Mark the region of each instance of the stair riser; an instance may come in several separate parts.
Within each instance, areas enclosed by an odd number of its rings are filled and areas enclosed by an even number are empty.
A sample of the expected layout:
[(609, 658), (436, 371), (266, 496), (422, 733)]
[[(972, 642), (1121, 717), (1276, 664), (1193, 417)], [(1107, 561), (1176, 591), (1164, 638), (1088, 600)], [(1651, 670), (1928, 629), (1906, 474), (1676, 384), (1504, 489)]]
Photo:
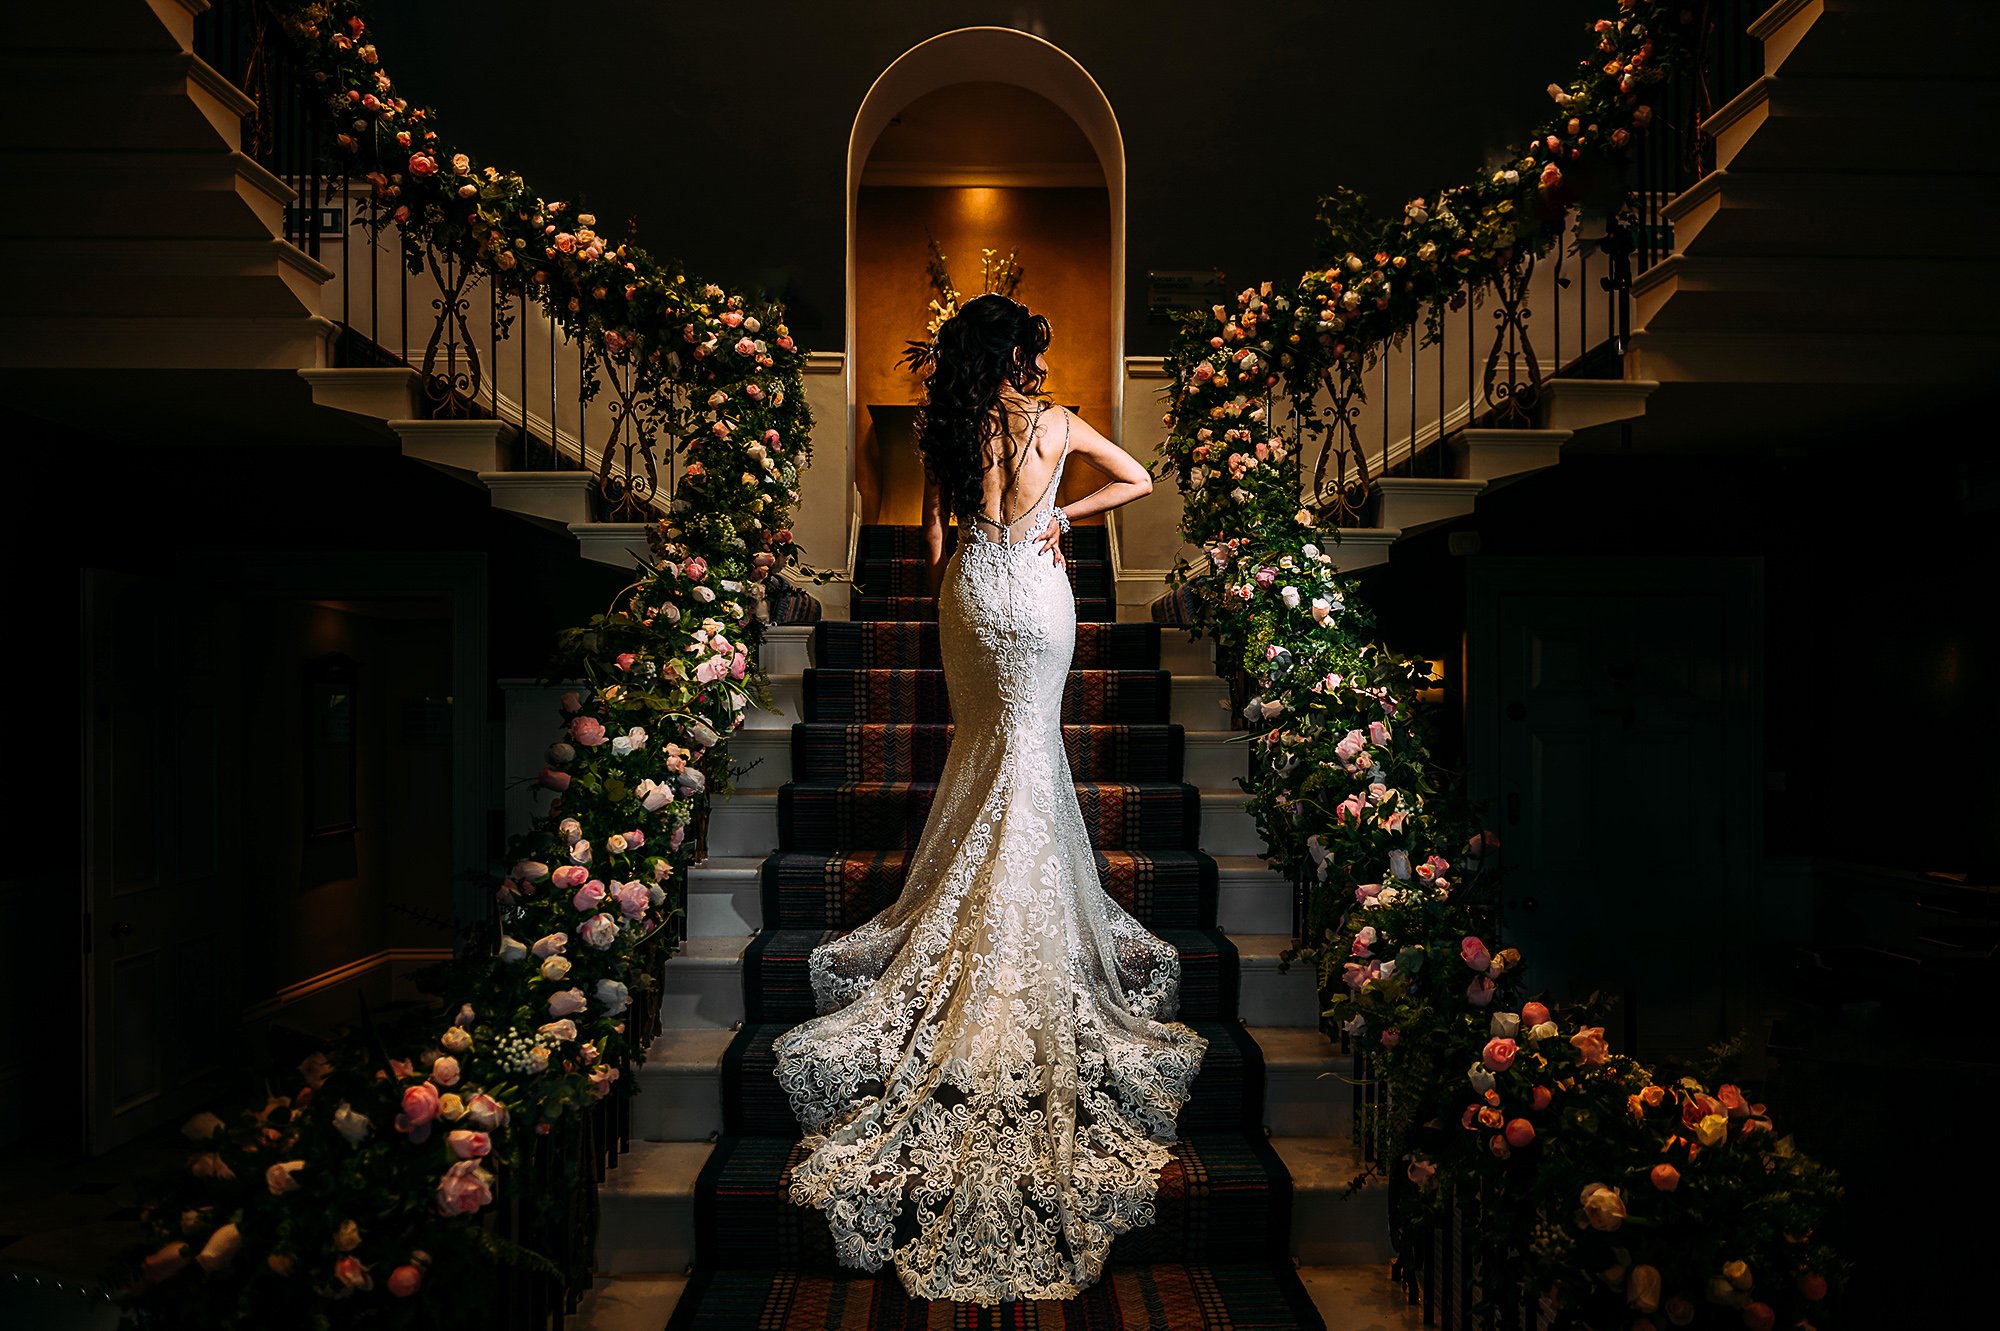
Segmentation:
[(695, 1221), (692, 1195), (629, 1194), (608, 1190), (601, 1192), (596, 1266), (599, 1271), (614, 1275), (632, 1273), (675, 1273), (685, 1271), (695, 1259)]
[(745, 1004), (740, 961), (725, 965), (677, 957), (669, 960), (664, 970), (661, 1014), (663, 1027), (676, 1030), (689, 1029), (710, 1030), (731, 1028), (745, 1020)]
[[(723, 1086), (720, 1061), (712, 1066), (697, 1068), (641, 1064), (635, 1071), (642, 1094), (633, 1102), (632, 1135), (651, 1141), (704, 1141), (723, 1130)], [(1336, 1077), (1322, 1077), (1318, 1065), (1293, 1067), (1264, 1065), (1263, 1124), (1275, 1136), (1344, 1138), (1352, 1131), (1352, 1088)]]
[(1242, 964), (1240, 975), (1239, 1015), (1246, 1024), (1253, 1026), (1296, 1027), (1317, 1027), (1320, 1020), (1321, 1007), (1314, 974), (1309, 966), (1294, 963), (1288, 972), (1280, 973), (1275, 965), (1258, 961), (1247, 961)]
[[(743, 937), (764, 927), (764, 894), (755, 879), (703, 877), (697, 868), (688, 888), (688, 937)], [(1257, 875), (1248, 879), (1222, 879), (1216, 902), (1216, 927), (1235, 933), (1288, 933), (1292, 927), (1292, 886), (1275, 875)]]
[(1239, 883), (1225, 876), (1219, 884), (1217, 911), (1217, 926), (1230, 934), (1288, 934), (1292, 928), (1294, 905), (1292, 887), (1275, 875)]
[[(677, 957), (666, 964), (662, 997), (662, 1025), (669, 1029), (727, 1029), (746, 1018), (740, 963), (726, 965)], [(1310, 968), (1295, 964), (1287, 974), (1280, 974), (1274, 966), (1251, 963), (1241, 965), (1238, 981), (1238, 1015), (1252, 1026), (1311, 1027), (1319, 1025), (1320, 1005)]]

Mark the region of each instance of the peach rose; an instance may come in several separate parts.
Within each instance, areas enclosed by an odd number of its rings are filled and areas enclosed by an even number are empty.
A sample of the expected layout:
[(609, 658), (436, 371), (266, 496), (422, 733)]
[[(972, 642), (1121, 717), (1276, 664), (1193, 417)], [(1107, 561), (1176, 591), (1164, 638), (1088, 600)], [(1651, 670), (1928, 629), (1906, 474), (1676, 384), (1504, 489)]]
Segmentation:
[(395, 1268), (388, 1277), (387, 1286), (391, 1294), (400, 1298), (407, 1298), (417, 1293), (422, 1283), (422, 1272), (417, 1266), (406, 1263)]
[(1619, 1191), (1600, 1182), (1591, 1182), (1580, 1190), (1580, 1202), (1584, 1220), (1591, 1228), (1604, 1232), (1616, 1230), (1621, 1226), (1626, 1216), (1624, 1199)]
[(1677, 1188), (1681, 1177), (1675, 1166), (1669, 1163), (1661, 1163), (1653, 1166), (1649, 1174), (1650, 1180), (1655, 1188), (1660, 1191), (1672, 1191)]
[(1583, 1027), (1570, 1038), (1570, 1043), (1578, 1049), (1581, 1062), (1588, 1064), (1599, 1064), (1608, 1060), (1609, 1049), (1604, 1037), (1604, 1029), (1600, 1026)]

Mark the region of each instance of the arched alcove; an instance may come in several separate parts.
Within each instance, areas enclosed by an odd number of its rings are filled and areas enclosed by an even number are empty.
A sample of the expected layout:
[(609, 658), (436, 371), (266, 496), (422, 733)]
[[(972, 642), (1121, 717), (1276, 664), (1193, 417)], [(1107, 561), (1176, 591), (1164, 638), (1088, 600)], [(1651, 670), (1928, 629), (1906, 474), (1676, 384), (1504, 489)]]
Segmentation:
[[(1115, 432), (1122, 414), (1125, 163), (1122, 138), (1104, 91), (1076, 60), (1041, 37), (1006, 27), (971, 27), (940, 34), (904, 52), (876, 79), (859, 108), (850, 138), (847, 179), (846, 322), (847, 492), (850, 522), (917, 522), (922, 475), (907, 429), (920, 385), (896, 360), (907, 340), (924, 336), (930, 298), (926, 229), (936, 238), (962, 295), (981, 292), (981, 247), (1018, 251), (1025, 276), (1017, 296), (1050, 317), (1054, 331), (1049, 388), (1054, 397)], [(1085, 465), (1065, 475), (1065, 493), (1089, 492), (1104, 479)]]

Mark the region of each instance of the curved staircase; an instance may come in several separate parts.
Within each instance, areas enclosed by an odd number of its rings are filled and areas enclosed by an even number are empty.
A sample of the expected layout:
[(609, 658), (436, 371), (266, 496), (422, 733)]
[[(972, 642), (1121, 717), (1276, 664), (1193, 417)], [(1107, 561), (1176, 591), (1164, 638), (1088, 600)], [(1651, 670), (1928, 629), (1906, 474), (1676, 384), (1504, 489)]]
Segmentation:
[(663, 1031), (640, 1071), (632, 1154), (604, 1185), (598, 1286), (582, 1312), (585, 1326), (673, 1327), (678, 1331), (748, 1327), (1020, 1326), (1306, 1328), (1326, 1326), (1295, 1266), (1345, 1265), (1377, 1281), (1388, 1254), (1380, 1190), (1339, 1198), (1352, 1167), (1346, 1138), (1351, 1090), (1332, 1077), (1339, 1055), (1319, 1029), (1310, 973), (1276, 968), (1291, 917), (1290, 886), (1255, 854), (1262, 848), (1233, 779), (1245, 770), (1244, 751), (1221, 726), (1224, 690), (1202, 645), (1153, 623), (1113, 622), (1104, 528), (1077, 528), (1064, 541), (1079, 608), (1078, 646), (1062, 708), (1065, 743), (1106, 890), (1182, 951), (1184, 1018), (1210, 1039), (1209, 1055), (1179, 1123), (1182, 1139), (1162, 1180), (1157, 1223), (1119, 1239), (1106, 1277), (1077, 1301), (942, 1309), (909, 1300), (891, 1270), (870, 1275), (837, 1265), (823, 1218), (785, 1199), (786, 1172), (800, 1155), (799, 1131), (772, 1073), (772, 1039), (813, 1012), (805, 958), (819, 940), (862, 923), (901, 892), (905, 854), (919, 837), (950, 740), (950, 714), (915, 527), (862, 529), (854, 606), (859, 618), (813, 626), (810, 665), (774, 681), (784, 709), (733, 740), (751, 775), (712, 815), (710, 856), (689, 881), (689, 941), (666, 969)]

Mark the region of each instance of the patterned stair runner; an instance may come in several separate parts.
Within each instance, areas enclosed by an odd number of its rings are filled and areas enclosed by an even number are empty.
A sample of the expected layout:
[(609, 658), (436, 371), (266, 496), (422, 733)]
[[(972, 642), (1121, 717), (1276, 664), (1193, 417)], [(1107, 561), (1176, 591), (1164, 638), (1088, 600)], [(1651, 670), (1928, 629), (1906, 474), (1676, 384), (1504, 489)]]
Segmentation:
[[(1119, 1237), (1104, 1278), (1076, 1300), (978, 1306), (910, 1300), (891, 1268), (871, 1275), (838, 1265), (822, 1213), (789, 1203), (785, 1181), (802, 1151), (799, 1129), (773, 1076), (772, 1041), (813, 1011), (805, 959), (819, 941), (864, 922), (902, 891), (906, 854), (919, 837), (951, 737), (950, 710), (938, 657), (934, 602), (900, 600), (921, 576), (918, 529), (871, 527), (861, 533), (862, 578), (878, 577), (881, 596), (856, 597), (855, 620), (820, 622), (803, 692), (805, 720), (792, 731), (793, 780), (779, 791), (780, 848), (762, 865), (763, 929), (743, 954), (747, 1019), (723, 1058), (724, 1130), (696, 1185), (697, 1263), (669, 1330), (910, 1328), (1255, 1331), (1324, 1326), (1290, 1262), (1291, 1180), (1262, 1131), (1264, 1072), (1260, 1052), (1237, 1019), (1237, 953), (1216, 925), (1217, 865), (1199, 849), (1198, 791), (1182, 782), (1183, 732), (1169, 723), (1169, 678), (1159, 667), (1159, 625), (1114, 622), (1103, 528), (1078, 528), (1065, 539), (1081, 608), (1101, 600), (1103, 617), (1080, 624), (1063, 717), (1066, 749), (1106, 890), (1182, 953), (1182, 1017), (1209, 1038), (1208, 1056), (1178, 1123), (1181, 1139), (1161, 1179), (1155, 1223)], [(865, 619), (885, 605), (911, 607), (902, 618)]]

